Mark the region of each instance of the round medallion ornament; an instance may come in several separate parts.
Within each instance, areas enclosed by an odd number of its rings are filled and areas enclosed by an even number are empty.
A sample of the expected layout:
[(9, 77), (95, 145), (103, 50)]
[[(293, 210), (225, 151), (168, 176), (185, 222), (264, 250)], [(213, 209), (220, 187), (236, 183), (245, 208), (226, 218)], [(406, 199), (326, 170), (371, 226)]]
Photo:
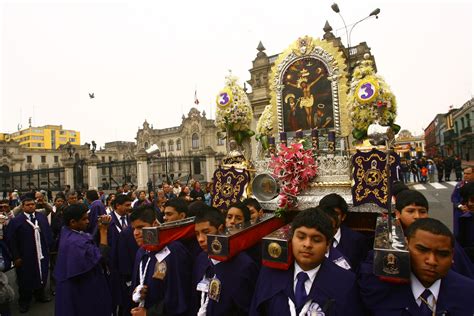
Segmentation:
[(232, 104), (233, 96), (231, 89), (226, 87), (222, 90), (219, 93), (216, 98), (216, 103), (218, 107), (222, 110), (228, 107)]
[(273, 242), (269, 244), (267, 249), (268, 253), (272, 258), (276, 259), (280, 257), (282, 253), (282, 249), (280, 245), (278, 243), (274, 242)]
[(361, 103), (368, 103), (373, 101), (379, 94), (379, 86), (376, 80), (375, 80), (371, 78), (361, 80), (358, 86), (356, 92), (357, 92), (356, 96), (357, 100)]
[(211, 244), (211, 249), (213, 253), (217, 255), (221, 253), (222, 249), (222, 245), (218, 239), (216, 237)]

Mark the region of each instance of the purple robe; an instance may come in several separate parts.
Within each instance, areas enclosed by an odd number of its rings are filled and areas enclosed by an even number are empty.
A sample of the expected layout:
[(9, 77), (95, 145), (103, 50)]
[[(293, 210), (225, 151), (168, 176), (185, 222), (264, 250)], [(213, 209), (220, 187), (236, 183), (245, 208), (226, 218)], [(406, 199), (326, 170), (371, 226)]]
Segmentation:
[[(326, 259), (321, 265), (308, 295), (308, 299), (317, 304), (324, 311), (326, 316), (344, 316), (349, 315), (354, 316), (365, 315), (363, 312), (363, 307), (359, 297), (355, 274), (351, 272), (343, 269)], [(295, 303), (294, 284), (294, 265), (288, 270), (279, 270), (266, 267), (262, 267), (258, 280), (257, 285), (251, 307), (250, 315), (290, 315), (290, 310), (288, 301), (289, 297)]]
[(162, 309), (164, 314), (169, 315), (187, 315), (189, 310), (191, 281), (191, 275), (192, 259), (186, 247), (179, 241), (174, 241), (167, 246), (170, 252), (163, 260), (166, 264), (166, 273), (163, 280), (153, 278), (154, 271), (157, 261), (155, 256), (157, 252), (149, 252), (141, 248), (137, 251), (132, 278), (132, 290), (134, 290), (139, 283), (139, 274), (140, 262), (143, 262), (142, 268), (145, 267), (147, 259), (151, 258), (145, 276), (144, 285), (149, 286), (145, 300), (145, 308), (160, 306), (158, 309)]
[(90, 204), (89, 217), (89, 225), (86, 231), (92, 235), (95, 234), (96, 230), (97, 230), (98, 216), (107, 214), (106, 213), (105, 207), (104, 205), (100, 199), (94, 201)]
[(207, 316), (228, 315), (248, 315), (250, 305), (254, 291), (258, 272), (258, 268), (253, 259), (248, 256), (244, 251), (240, 253), (229, 261), (222, 262), (216, 265), (212, 264), (206, 252), (202, 252), (197, 258), (193, 271), (193, 284), (192, 288), (193, 294), (193, 305), (192, 314), (195, 316), (200, 307), (201, 292), (196, 289), (198, 284), (202, 279), (205, 274), (214, 276), (221, 281), (221, 289), (219, 302), (210, 299), (207, 308)]
[(112, 312), (111, 298), (110, 291), (101, 261), (102, 255), (99, 249), (95, 244), (89, 234), (81, 232), (74, 231), (65, 226), (61, 231), (61, 235), (58, 253), (54, 274), (56, 282), (55, 316), (81, 316), (85, 315), (104, 316), (110, 316)]
[[(369, 260), (361, 264), (358, 280), (362, 299), (367, 309), (371, 312), (373, 316), (399, 316), (403, 315), (410, 316), (414, 316), (419, 315), (419, 307), (416, 302), (410, 284), (394, 284), (381, 281), (372, 272), (373, 267)], [(474, 315), (474, 305), (472, 302), (472, 293), (474, 293), (474, 281), (450, 270), (447, 275), (442, 279), (436, 307), (436, 315)]]
[[(329, 251), (329, 255), (328, 255), (327, 259), (344, 269), (347, 270), (354, 271), (354, 270), (350, 262), (347, 257), (342, 254), (337, 248), (333, 248), (331, 247)], [(350, 266), (346, 269), (347, 268), (343, 266), (346, 264)], [(336, 262), (340, 262), (339, 264)]]
[(23, 261), (22, 266), (16, 269), (18, 286), (26, 290), (33, 290), (45, 287), (48, 276), (49, 268), (49, 250), (53, 241), (50, 227), (46, 217), (42, 214), (38, 212), (34, 212), (36, 220), (40, 229), (42, 257), (41, 262), (41, 278), (39, 268), (33, 227), (28, 223), (25, 213), (21, 213), (12, 219), (8, 225), (6, 231), (6, 240), (12, 253), (13, 262), (20, 257)]

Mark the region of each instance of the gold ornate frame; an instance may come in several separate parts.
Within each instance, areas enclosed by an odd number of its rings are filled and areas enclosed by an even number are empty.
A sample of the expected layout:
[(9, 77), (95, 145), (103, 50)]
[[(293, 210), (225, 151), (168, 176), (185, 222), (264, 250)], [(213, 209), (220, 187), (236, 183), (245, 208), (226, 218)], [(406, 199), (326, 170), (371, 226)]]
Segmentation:
[(334, 118), (334, 129), (339, 136), (348, 136), (350, 133), (350, 126), (349, 113), (347, 105), (347, 89), (348, 75), (346, 69), (345, 59), (342, 52), (330, 42), (305, 36), (292, 43), (287, 49), (278, 56), (272, 69), (270, 75), (270, 92), (271, 100), (270, 102), (273, 116), (278, 118), (275, 123), (279, 132), (283, 132), (283, 105), (282, 94), (284, 86), (283, 83), (283, 76), (288, 68), (296, 61), (303, 58), (314, 58), (320, 60), (328, 70), (328, 78), (331, 82)]

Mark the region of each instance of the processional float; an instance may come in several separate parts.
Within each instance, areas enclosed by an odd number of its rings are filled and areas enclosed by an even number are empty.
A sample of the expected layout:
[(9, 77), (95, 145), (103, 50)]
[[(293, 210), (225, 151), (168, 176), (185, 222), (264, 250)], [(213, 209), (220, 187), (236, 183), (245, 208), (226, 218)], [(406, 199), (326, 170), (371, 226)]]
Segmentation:
[[(400, 128), (394, 123), (396, 118), (396, 99), (383, 79), (375, 72), (370, 55), (366, 54), (349, 75), (347, 70), (348, 60), (341, 48), (328, 41), (305, 36), (297, 40), (276, 58), (271, 71), (269, 83), (271, 99), (258, 120), (255, 133), (251, 128), (254, 116), (246, 92), (239, 86), (237, 78), (231, 75), (227, 76), (225, 87), (217, 96), (216, 124), (227, 135), (227, 155), (216, 169), (213, 179), (213, 206), (224, 211), (232, 204), (250, 196), (256, 197), (268, 214), (256, 222), (243, 224), (216, 235), (208, 235), (208, 252), (211, 257), (218, 260), (227, 260), (258, 243), (262, 245), (262, 264), (279, 269), (287, 269), (292, 264), (290, 219), (300, 210), (316, 206), (326, 194), (335, 193), (341, 195), (351, 207), (346, 222), (356, 230), (374, 234), (374, 273), (380, 277), (399, 280), (409, 279), (409, 256), (401, 227), (392, 217), (390, 185), (397, 176), (398, 156), (391, 150), (395, 135)], [(162, 244), (161, 234), (170, 237), (169, 226), (150, 231), (150, 245)], [(189, 235), (191, 223), (175, 223), (188, 232), (175, 236)], [(255, 135), (258, 145), (252, 148), (250, 139)], [(252, 150), (256, 150), (256, 158), (252, 159)]]

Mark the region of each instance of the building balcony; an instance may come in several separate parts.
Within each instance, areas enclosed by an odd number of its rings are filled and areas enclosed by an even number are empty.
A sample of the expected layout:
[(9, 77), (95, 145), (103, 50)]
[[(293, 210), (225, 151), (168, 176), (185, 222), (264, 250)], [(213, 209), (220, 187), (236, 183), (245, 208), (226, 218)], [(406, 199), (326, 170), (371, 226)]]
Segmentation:
[(444, 141), (445, 143), (453, 141), (457, 136), (457, 132), (456, 134), (455, 131), (451, 129), (452, 130), (445, 131), (443, 135), (444, 137)]
[(473, 127), (469, 126), (467, 127), (466, 127), (462, 129), (461, 128), (460, 135), (462, 136), (472, 133), (472, 128)]

